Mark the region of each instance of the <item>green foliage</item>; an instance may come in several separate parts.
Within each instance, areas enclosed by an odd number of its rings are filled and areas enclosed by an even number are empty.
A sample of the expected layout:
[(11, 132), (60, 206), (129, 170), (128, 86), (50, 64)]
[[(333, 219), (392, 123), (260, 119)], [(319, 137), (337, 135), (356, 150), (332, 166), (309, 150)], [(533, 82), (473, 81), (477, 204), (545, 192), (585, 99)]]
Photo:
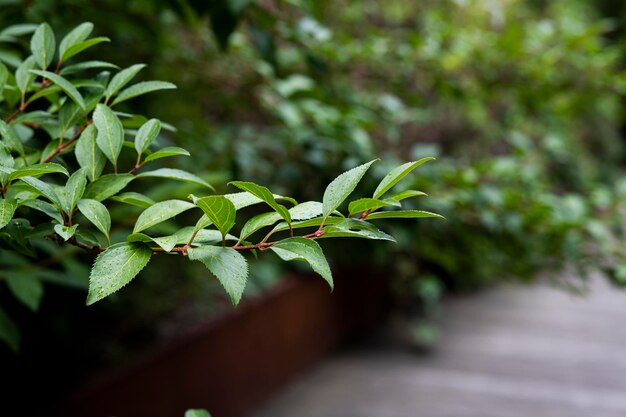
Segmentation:
[[(350, 204), (361, 212), (358, 219), (345, 218), (338, 210), (354, 190), (374, 161), (359, 166), (340, 175), (328, 185), (322, 202), (310, 201), (299, 204), (295, 199), (274, 194), (267, 188), (252, 182), (234, 181), (230, 183), (243, 192), (221, 195), (189, 196), (190, 201), (181, 200), (174, 191), (157, 201), (131, 187), (150, 193), (154, 179), (183, 181), (199, 192), (213, 191), (213, 187), (201, 176), (180, 169), (159, 165), (164, 159), (190, 154), (185, 149), (170, 146), (160, 147), (167, 124), (137, 114), (118, 111), (118, 105), (141, 95), (175, 87), (170, 82), (150, 81), (130, 82), (146, 66), (140, 63), (118, 71), (112, 77), (108, 70), (118, 67), (95, 61), (77, 62), (77, 57), (107, 38), (89, 38), (94, 25), (84, 23), (72, 29), (58, 46), (50, 26), (44, 23), (34, 29), (27, 58), (17, 58), (10, 71), (4, 66), (0, 99), (0, 191), (2, 198), (0, 214), (0, 252), (19, 256), (19, 264), (4, 270), (0, 276), (16, 299), (32, 310), (37, 310), (44, 294), (43, 275), (48, 276), (47, 262), (28, 266), (45, 255), (41, 248), (52, 240), (59, 244), (51, 250), (56, 263), (69, 255), (53, 254), (67, 244), (96, 256), (89, 279), (88, 305), (106, 298), (128, 284), (148, 265), (154, 254), (171, 254), (203, 263), (222, 285), (235, 306), (240, 302), (248, 279), (248, 264), (243, 252), (271, 250), (285, 261), (304, 260), (333, 287), (331, 271), (317, 239), (335, 237), (353, 237), (394, 240), (367, 221), (371, 218), (429, 217), (416, 211), (374, 211), (389, 206), (400, 207), (399, 200), (378, 200), (380, 196), (423, 161), (418, 161), (392, 171), (382, 182), (373, 198)], [(5, 312), (0, 310), (0, 338), (16, 349), (20, 341), (15, 327)], [(239, 212), (246, 207), (260, 203), (274, 211), (255, 216), (237, 226), (246, 213)], [(12, 27), (1, 33), (19, 51), (21, 32), (29, 30)], [(247, 241), (264, 229), (267, 233), (255, 243)], [(195, 226), (182, 227), (174, 219), (192, 222)], [(131, 215), (116, 213), (123, 208), (133, 210)], [(313, 228), (296, 237), (294, 230)], [(70, 58), (75, 64), (62, 75)], [(145, 170), (147, 163), (155, 164), (155, 169)]]

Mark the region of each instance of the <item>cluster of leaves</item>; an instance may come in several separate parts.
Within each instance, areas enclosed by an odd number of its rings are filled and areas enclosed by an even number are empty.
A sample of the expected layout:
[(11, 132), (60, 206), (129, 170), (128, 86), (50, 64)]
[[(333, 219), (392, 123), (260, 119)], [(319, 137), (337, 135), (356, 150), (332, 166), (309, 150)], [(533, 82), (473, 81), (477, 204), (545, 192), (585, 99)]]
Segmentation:
[[(391, 195), (386, 195), (401, 179), (430, 158), (403, 164), (390, 171), (381, 181), (371, 198), (362, 198), (349, 203), (347, 217), (338, 211), (375, 160), (358, 166), (338, 176), (326, 188), (321, 202), (301, 202), (272, 193), (268, 188), (251, 182), (233, 181), (231, 185), (241, 191), (227, 195), (189, 196), (189, 201), (174, 199), (155, 202), (144, 194), (127, 190), (130, 185), (150, 178), (169, 179), (191, 183), (204, 190), (213, 188), (205, 180), (189, 172), (171, 168), (145, 169), (159, 159), (190, 154), (179, 146), (156, 149), (156, 140), (165, 125), (158, 120), (119, 111), (118, 105), (132, 98), (155, 91), (174, 88), (173, 84), (161, 81), (144, 81), (127, 86), (145, 65), (138, 64), (120, 70), (113, 64), (102, 61), (72, 62), (77, 54), (108, 39), (89, 37), (94, 26), (84, 22), (66, 34), (58, 44), (50, 26), (45, 23), (38, 25), (18, 25), (9, 27), (0, 32), (1, 41), (19, 44), (20, 36), (33, 32), (29, 43), (31, 55), (22, 60), (0, 65), (0, 111), (4, 116), (0, 123), (0, 237), (3, 250), (37, 259), (36, 241), (44, 239), (66, 243), (97, 255), (91, 271), (87, 304), (92, 304), (125, 286), (145, 267), (155, 253), (182, 255), (191, 260), (202, 262), (221, 283), (235, 305), (240, 302), (249, 270), (242, 251), (272, 251), (285, 261), (300, 260), (306, 262), (333, 287), (330, 267), (316, 239), (337, 237), (353, 237), (393, 241), (392, 237), (381, 231), (369, 221), (391, 218), (441, 217), (433, 213), (417, 210), (379, 210), (383, 208), (399, 208), (403, 199), (425, 195), (418, 191), (405, 191)], [(41, 283), (35, 276), (27, 280), (22, 273), (7, 283), (14, 296), (33, 308), (41, 294)], [(166, 236), (147, 232), (184, 212), (197, 212), (195, 225), (181, 228)], [(125, 232), (128, 222), (112, 223), (109, 202), (139, 207), (143, 210), (132, 224), (132, 231)], [(238, 210), (257, 204), (265, 204), (271, 211), (257, 215), (245, 221), (237, 236), (233, 234)], [(0, 309), (0, 338), (17, 347), (16, 332), (7, 315)], [(270, 229), (256, 244), (249, 241), (258, 231)], [(297, 231), (308, 228), (314, 230), (297, 237)]]

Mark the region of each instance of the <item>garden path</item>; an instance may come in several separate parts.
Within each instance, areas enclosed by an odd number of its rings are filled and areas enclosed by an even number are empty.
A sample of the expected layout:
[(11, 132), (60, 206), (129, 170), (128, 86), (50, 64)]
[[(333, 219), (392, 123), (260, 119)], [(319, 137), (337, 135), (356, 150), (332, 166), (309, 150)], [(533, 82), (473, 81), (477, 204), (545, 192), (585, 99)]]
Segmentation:
[(447, 301), (441, 327), (441, 338), (435, 351), (427, 356), (413, 354), (388, 335), (380, 335), (366, 344), (338, 353), (295, 383), (257, 413), (255, 417), (606, 417), (626, 417), (626, 291), (615, 290), (599, 278), (590, 281), (591, 293), (584, 297), (578, 297), (543, 284), (528, 287), (512, 285), (502, 286), (470, 296)]

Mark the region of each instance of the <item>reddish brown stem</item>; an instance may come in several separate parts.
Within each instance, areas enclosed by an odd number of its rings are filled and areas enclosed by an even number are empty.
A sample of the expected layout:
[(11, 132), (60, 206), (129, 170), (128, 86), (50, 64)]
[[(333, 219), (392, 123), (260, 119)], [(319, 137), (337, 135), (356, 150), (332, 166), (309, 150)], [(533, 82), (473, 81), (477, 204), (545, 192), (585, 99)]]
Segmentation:
[(66, 142), (60, 145), (49, 155), (41, 162), (48, 162), (50, 161), (59, 154), (68, 148), (73, 142), (77, 140), (86, 127), (87, 126), (82, 126), (84, 127), (79, 128), (75, 134)]

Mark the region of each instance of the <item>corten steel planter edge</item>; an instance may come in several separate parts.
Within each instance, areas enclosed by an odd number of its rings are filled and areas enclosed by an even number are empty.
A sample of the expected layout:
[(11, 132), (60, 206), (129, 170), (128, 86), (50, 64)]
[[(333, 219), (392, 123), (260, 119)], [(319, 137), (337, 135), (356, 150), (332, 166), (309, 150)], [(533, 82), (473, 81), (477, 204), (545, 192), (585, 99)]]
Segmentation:
[(335, 272), (335, 290), (331, 293), (326, 283), (317, 276), (298, 276), (293, 273), (262, 297), (244, 300), (240, 306), (157, 348), (129, 367), (108, 372), (80, 390), (51, 415), (67, 417), (182, 417), (186, 408), (208, 408), (214, 417), (243, 417), (273, 394), (297, 374), (305, 370), (351, 337), (366, 330), (384, 316), (389, 304), (388, 282), (382, 273), (365, 268), (339, 270)]

